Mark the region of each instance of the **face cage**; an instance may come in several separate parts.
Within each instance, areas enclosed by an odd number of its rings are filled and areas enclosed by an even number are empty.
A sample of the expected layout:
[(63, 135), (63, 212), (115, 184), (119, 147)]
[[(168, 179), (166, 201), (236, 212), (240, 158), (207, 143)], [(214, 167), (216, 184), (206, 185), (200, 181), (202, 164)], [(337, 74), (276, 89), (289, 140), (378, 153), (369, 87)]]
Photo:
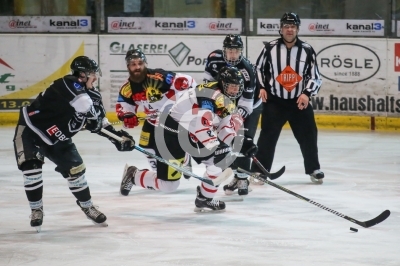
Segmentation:
[[(240, 97), (242, 94), (244, 90), (244, 85), (243, 83), (241, 84), (228, 83), (222, 82), (223, 86), (224, 92), (225, 95), (232, 100), (234, 100)], [(234, 95), (232, 95), (228, 93), (228, 89), (230, 84), (236, 85), (240, 85), (239, 87), (239, 91)]]
[[(242, 55), (243, 53), (243, 48), (236, 48), (224, 47), (223, 50), (223, 55), (225, 62), (232, 66), (234, 66), (240, 63), (243, 57)], [(238, 59), (236, 60), (228, 60), (226, 53), (226, 49), (240, 49), (240, 54)]]
[(84, 73), (87, 79), (90, 75), (90, 73), (94, 73), (93, 72), (96, 74), (97, 78), (100, 77), (102, 77), (102, 72), (100, 68), (96, 69), (98, 70), (88, 71), (79, 71), (80, 73)]

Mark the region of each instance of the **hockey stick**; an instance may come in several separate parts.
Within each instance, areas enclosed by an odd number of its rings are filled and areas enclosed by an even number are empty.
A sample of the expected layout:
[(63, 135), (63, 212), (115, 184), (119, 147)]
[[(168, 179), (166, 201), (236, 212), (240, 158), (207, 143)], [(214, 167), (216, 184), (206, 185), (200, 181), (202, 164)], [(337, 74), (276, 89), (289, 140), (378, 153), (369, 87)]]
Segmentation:
[(381, 214), (374, 218), (365, 222), (356, 220), (356, 219), (350, 217), (331, 209), (325, 206), (298, 194), (292, 191), (274, 183), (262, 177), (263, 175), (253, 173), (240, 168), (236, 169), (240, 172), (241, 172), (245, 173), (253, 177), (285, 192), (314, 205), (320, 208), (330, 212), (340, 217), (357, 224), (365, 228), (368, 228), (373, 226), (382, 222), (390, 216), (390, 211), (388, 210), (383, 211)]
[(271, 173), (267, 171), (264, 167), (258, 160), (255, 156), (252, 156), (253, 162), (255, 162), (258, 167), (263, 171), (264, 175), (268, 177), (269, 179), (274, 180), (280, 177), (285, 171), (285, 166), (284, 166), (278, 171), (274, 173)]
[[(217, 186), (219, 185), (230, 177), (233, 176), (233, 172), (231, 168), (228, 168), (223, 171), (218, 177), (212, 180), (210, 179), (198, 176), (182, 167), (176, 164), (170, 162), (152, 153), (151, 153), (140, 147), (135, 145), (134, 149), (139, 151), (147, 155), (148, 156), (153, 158), (162, 163), (166, 164), (179, 171), (189, 176), (191, 176), (201, 181), (211, 185), (213, 186)], [(102, 127), (101, 132), (111, 137), (120, 142), (124, 142), (124, 139), (103, 128)]]

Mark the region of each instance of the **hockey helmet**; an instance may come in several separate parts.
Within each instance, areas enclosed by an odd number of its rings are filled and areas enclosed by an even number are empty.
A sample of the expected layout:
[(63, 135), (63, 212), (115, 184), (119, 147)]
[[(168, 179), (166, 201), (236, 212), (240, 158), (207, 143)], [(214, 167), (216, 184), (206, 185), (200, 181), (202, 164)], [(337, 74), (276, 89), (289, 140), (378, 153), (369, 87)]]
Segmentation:
[[(238, 64), (242, 60), (243, 42), (240, 35), (234, 34), (228, 34), (225, 38), (223, 44), (223, 55), (224, 59), (228, 64), (233, 66)], [(227, 56), (227, 49), (237, 49), (239, 52), (238, 56), (233, 58), (231, 56)]]
[[(219, 73), (218, 78), (219, 83), (222, 85), (224, 94), (231, 99), (236, 99), (242, 95), (244, 88), (244, 79), (242, 73), (236, 67), (232, 66), (225, 66), (220, 69)], [(234, 92), (231, 92), (230, 87), (230, 85), (238, 85), (238, 90)]]
[(282, 28), (283, 24), (293, 24), (299, 27), (301, 22), (299, 17), (296, 13), (292, 12), (286, 12), (286, 14), (285, 12), (280, 20), (280, 25)]
[(91, 72), (93, 72), (97, 73), (101, 76), (102, 74), (100, 69), (97, 63), (92, 59), (86, 56), (79, 56), (72, 60), (70, 67), (74, 75), (79, 75), (80, 71), (81, 72), (85, 73), (88, 77)]
[(147, 63), (147, 60), (145, 54), (139, 49), (131, 49), (133, 50), (128, 50), (125, 57), (126, 64), (128, 65), (131, 60), (134, 59), (139, 59), (143, 60), (143, 62)]

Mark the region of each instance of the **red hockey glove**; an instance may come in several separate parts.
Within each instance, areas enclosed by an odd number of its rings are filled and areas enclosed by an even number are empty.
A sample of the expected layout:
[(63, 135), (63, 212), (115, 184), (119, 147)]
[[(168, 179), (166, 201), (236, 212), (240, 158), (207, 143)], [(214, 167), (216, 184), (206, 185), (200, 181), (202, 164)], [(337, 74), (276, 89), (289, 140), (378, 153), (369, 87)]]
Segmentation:
[(134, 113), (130, 112), (125, 112), (121, 111), (117, 113), (117, 115), (119, 120), (124, 122), (124, 125), (122, 125), (126, 128), (133, 128), (139, 125), (139, 121), (137, 116)]

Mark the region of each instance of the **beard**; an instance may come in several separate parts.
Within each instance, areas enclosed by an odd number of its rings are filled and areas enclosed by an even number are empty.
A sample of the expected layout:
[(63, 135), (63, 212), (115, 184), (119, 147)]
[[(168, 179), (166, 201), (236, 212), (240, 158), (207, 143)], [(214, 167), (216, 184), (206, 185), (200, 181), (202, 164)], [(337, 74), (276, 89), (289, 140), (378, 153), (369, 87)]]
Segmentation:
[(141, 70), (143, 71), (139, 70), (133, 71), (129, 71), (129, 75), (130, 75), (129, 79), (134, 82), (137, 83), (138, 83), (142, 82), (145, 78), (147, 74), (147, 70), (145, 69)]

